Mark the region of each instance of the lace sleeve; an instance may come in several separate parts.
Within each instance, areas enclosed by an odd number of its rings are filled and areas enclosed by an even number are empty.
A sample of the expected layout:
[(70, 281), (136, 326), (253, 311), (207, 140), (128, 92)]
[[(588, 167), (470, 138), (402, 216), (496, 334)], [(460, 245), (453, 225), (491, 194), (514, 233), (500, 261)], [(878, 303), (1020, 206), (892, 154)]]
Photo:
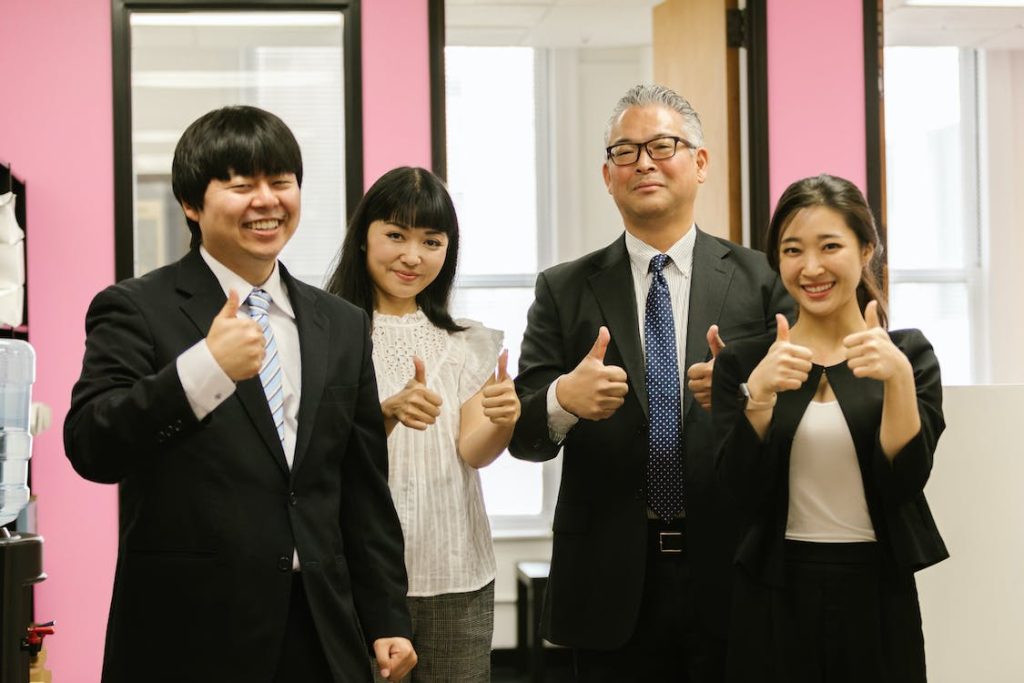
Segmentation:
[(494, 374), (498, 355), (501, 350), (504, 334), (500, 331), (487, 328), (475, 321), (462, 319), (455, 322), (468, 328), (459, 333), (464, 345), (464, 354), (463, 365), (459, 378), (459, 405), (463, 403), (479, 391), (490, 375)]

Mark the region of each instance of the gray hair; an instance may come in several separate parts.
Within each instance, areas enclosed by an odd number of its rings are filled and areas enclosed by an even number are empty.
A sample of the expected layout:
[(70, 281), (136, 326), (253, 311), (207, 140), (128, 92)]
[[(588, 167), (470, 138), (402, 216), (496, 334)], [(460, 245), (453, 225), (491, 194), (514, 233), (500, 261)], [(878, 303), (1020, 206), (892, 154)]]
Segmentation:
[(688, 141), (698, 147), (703, 146), (703, 132), (699, 116), (687, 100), (670, 88), (656, 84), (641, 84), (633, 87), (622, 96), (616, 105), (608, 121), (605, 131), (605, 146), (609, 145), (612, 128), (620, 116), (629, 108), (656, 105), (663, 106), (679, 113), (683, 120), (683, 131)]

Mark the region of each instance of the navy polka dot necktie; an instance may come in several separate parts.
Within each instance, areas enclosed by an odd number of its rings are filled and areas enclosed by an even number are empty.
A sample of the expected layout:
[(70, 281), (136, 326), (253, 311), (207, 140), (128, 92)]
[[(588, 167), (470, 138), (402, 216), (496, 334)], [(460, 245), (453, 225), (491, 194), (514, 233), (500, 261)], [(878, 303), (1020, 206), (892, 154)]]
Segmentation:
[(678, 516), (683, 510), (680, 388), (675, 329), (670, 295), (663, 269), (671, 260), (666, 254), (658, 254), (651, 259), (649, 269), (652, 279), (646, 302), (644, 328), (646, 360), (646, 384), (649, 408), (649, 453), (647, 465), (647, 503), (662, 520), (670, 520)]

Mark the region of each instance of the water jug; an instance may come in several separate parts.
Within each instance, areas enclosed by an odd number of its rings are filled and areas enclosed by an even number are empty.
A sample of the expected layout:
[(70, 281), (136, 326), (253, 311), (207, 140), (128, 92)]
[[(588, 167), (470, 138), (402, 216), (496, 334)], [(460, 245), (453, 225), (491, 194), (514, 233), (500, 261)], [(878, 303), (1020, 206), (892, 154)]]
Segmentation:
[(0, 525), (6, 525), (16, 518), (29, 499), (28, 476), (28, 462), (31, 455), (32, 438), (29, 431), (31, 388), (35, 378), (35, 354), (33, 348), (26, 342), (14, 339), (0, 339)]

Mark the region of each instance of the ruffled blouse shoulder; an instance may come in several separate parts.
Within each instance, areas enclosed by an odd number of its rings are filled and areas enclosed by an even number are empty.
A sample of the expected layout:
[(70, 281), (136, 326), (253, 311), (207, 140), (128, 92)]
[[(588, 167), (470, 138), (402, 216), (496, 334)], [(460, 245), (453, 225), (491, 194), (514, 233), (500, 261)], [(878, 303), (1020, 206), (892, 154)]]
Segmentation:
[(466, 329), (455, 334), (464, 346), (463, 367), (459, 383), (459, 404), (463, 403), (480, 390), (489, 377), (495, 372), (498, 355), (502, 346), (504, 334), (500, 331), (485, 327), (480, 322), (467, 319), (459, 319), (455, 322)]

